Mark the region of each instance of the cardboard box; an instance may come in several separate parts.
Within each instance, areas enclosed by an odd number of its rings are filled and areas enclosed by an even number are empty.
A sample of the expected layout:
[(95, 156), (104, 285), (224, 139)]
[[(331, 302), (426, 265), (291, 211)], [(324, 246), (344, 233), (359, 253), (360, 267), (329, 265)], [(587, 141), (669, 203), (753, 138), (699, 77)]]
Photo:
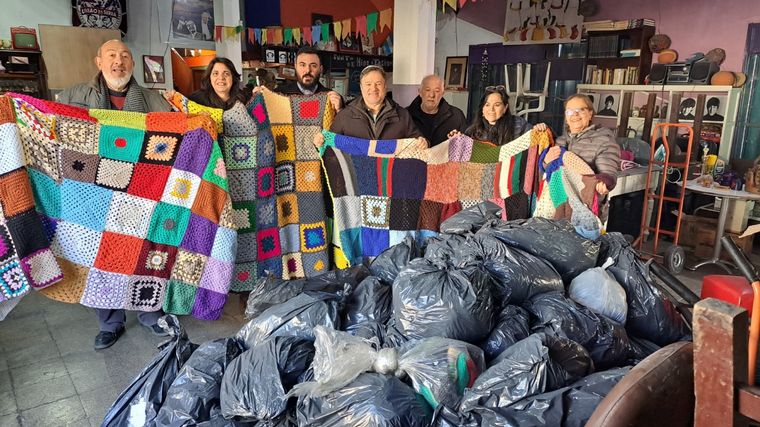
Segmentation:
[[(717, 219), (697, 217), (694, 223), (694, 254), (697, 258), (704, 259), (711, 257), (714, 249), (715, 241), (717, 230)], [(725, 235), (730, 236), (739, 248), (748, 256), (752, 253), (754, 234), (740, 235), (726, 231)], [(728, 261), (733, 262), (728, 252), (721, 250), (721, 259)]]
[[(755, 202), (753, 201), (733, 199), (729, 199), (729, 206), (725, 229), (728, 232), (740, 234), (747, 228), (748, 219), (754, 209)], [(721, 197), (715, 197), (714, 209), (719, 212), (723, 201)]]

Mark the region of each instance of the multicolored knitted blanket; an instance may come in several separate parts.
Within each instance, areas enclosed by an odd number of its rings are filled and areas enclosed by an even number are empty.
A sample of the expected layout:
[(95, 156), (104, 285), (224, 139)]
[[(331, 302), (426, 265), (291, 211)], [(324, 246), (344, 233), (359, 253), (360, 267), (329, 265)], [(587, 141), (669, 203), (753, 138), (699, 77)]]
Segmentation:
[[(153, 311), (163, 308), (168, 313), (189, 314), (202, 319), (217, 319), (221, 315), (232, 276), (236, 245), (236, 235), (225, 165), (213, 121), (206, 116), (190, 116), (180, 113), (137, 113), (107, 110), (87, 110), (13, 94), (0, 97), (0, 115), (5, 123), (15, 123), (0, 138), (2, 158), (7, 160), (12, 152), (24, 152), (28, 181), (20, 179), (19, 185), (31, 185), (39, 216), (29, 213), (28, 225), (41, 218), (52, 240), (51, 248), (64, 274), (62, 281), (40, 291), (51, 298), (101, 308)], [(22, 260), (27, 251), (19, 249)]]
[(531, 131), (502, 147), (476, 141), (464, 135), (451, 139), (430, 149), (423, 150), (411, 148), (416, 140), (364, 140), (323, 131), (326, 140), (321, 150), (323, 163), (334, 205), (335, 225), (342, 251), (352, 264), (374, 257), (388, 247), (400, 242), (407, 236), (412, 236), (421, 241), (430, 236), (438, 234), (440, 224), (447, 218), (463, 209), (487, 200), (502, 206), (505, 219), (526, 218), (530, 215), (535, 186), (538, 152), (549, 144), (548, 132)]
[[(29, 292), (31, 288), (42, 289), (62, 280), (62, 273), (49, 247), (50, 242), (44, 226), (36, 212), (33, 192), (25, 166), (26, 162), (24, 153), (18, 143), (8, 143), (20, 140), (19, 129), (16, 125), (10, 97), (0, 97), (0, 321), (4, 318), (22, 296)], [(25, 138), (37, 138), (36, 132), (45, 132), (43, 128), (25, 128), (21, 129)]]
[(231, 291), (251, 291), (259, 277), (267, 273), (290, 279), (312, 276), (330, 269), (327, 248), (328, 239), (319, 153), (313, 145), (313, 135), (330, 126), (335, 114), (325, 94), (310, 96), (285, 96), (268, 91), (256, 96), (246, 107), (239, 103), (230, 110), (224, 111), (202, 106), (176, 94), (172, 103), (183, 112), (207, 112), (217, 122), (227, 167), (235, 221), (238, 226), (238, 252)]
[(559, 157), (544, 167), (542, 159), (548, 150), (543, 152), (539, 159), (539, 168), (543, 174), (539, 184), (537, 193), (538, 199), (532, 216), (554, 219), (567, 219), (575, 226), (578, 233), (588, 238), (597, 238), (601, 232), (601, 222), (598, 216), (598, 197), (595, 187), (597, 182), (593, 170), (577, 155), (568, 151), (563, 147)]

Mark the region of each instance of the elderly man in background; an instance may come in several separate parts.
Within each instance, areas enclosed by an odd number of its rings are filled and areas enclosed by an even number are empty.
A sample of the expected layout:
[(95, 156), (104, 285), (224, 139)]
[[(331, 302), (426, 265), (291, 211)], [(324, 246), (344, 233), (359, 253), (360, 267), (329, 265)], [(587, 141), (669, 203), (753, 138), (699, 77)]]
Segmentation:
[(430, 146), (434, 146), (448, 139), (450, 131), (466, 129), (466, 120), (462, 111), (458, 108), (451, 105), (443, 98), (444, 92), (444, 81), (436, 75), (429, 75), (423, 78), (418, 92), (419, 94), (407, 108), (416, 126), (429, 142)]
[[(171, 107), (159, 93), (139, 86), (133, 76), (134, 62), (131, 51), (122, 41), (114, 39), (106, 42), (99, 48), (95, 60), (99, 72), (90, 82), (79, 84), (65, 90), (59, 95), (58, 102), (85, 108), (93, 108), (119, 110), (145, 113), (159, 111), (171, 111)], [(124, 331), (126, 318), (124, 309), (96, 309), (100, 330), (96, 337), (94, 346), (96, 350), (107, 348), (114, 344)], [(161, 310), (156, 312), (139, 312), (137, 321), (156, 335), (162, 336), (167, 335), (157, 324), (158, 318), (164, 314)]]

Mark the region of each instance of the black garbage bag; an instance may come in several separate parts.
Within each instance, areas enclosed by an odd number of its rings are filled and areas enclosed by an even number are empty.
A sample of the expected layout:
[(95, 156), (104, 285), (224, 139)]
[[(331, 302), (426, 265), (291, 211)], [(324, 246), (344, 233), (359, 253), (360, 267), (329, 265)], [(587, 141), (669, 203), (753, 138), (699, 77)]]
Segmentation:
[(454, 234), (459, 234), (474, 233), (488, 222), (500, 219), (502, 208), (490, 201), (485, 201), (469, 208), (463, 210), (450, 217), (441, 223), (440, 228), (441, 233)]
[(507, 305), (500, 313), (496, 325), (492, 330), (488, 337), (480, 346), (483, 349), (486, 360), (489, 364), (493, 360), (509, 347), (530, 335), (530, 330), (529, 313), (521, 307), (512, 305)]
[(456, 253), (466, 244), (468, 238), (466, 236), (455, 234), (441, 234), (437, 236), (429, 238), (425, 247), (424, 256), (428, 260), (447, 263), (452, 263)]
[(197, 346), (190, 342), (184, 330), (175, 315), (166, 315), (158, 319), (158, 324), (168, 331), (171, 338), (159, 346), (160, 352), (118, 397), (105, 416), (101, 426), (140, 426), (152, 424), (165, 400), (168, 391), (178, 372), (191, 355)]
[(321, 427), (319, 426), (340, 427), (372, 426), (377, 427), (428, 427), (432, 416), (432, 410), (414, 390), (396, 377), (375, 373), (363, 373), (345, 387), (321, 397), (301, 396), (298, 401), (297, 414), (299, 426)]
[(589, 352), (597, 369), (605, 369), (626, 364), (630, 355), (630, 344), (625, 328), (603, 316), (599, 315), (567, 298), (562, 293), (545, 293), (533, 297), (525, 303), (524, 308), (533, 315), (532, 332), (543, 332), (570, 339), (584, 346)]
[(334, 293), (320, 292), (302, 292), (283, 303), (269, 307), (256, 317), (248, 322), (237, 332), (236, 337), (245, 343), (246, 348), (251, 348), (270, 337), (279, 336), (295, 336), (314, 342), (313, 328), (318, 325), (339, 329), (341, 323), (339, 308), (343, 301), (344, 295)]
[(363, 323), (370, 322), (375, 322), (379, 324), (385, 324), (391, 316), (392, 312), (391, 302), (392, 292), (392, 286), (383, 282), (380, 278), (373, 276), (369, 276), (357, 285), (355, 289), (347, 299), (345, 312), (344, 328), (348, 331)]
[(201, 344), (182, 367), (168, 390), (166, 398), (155, 420), (157, 425), (178, 427), (213, 421), (217, 423), (223, 420), (220, 408), (220, 386), (224, 372), (229, 363), (241, 354), (243, 350), (242, 345), (235, 338), (224, 338)]
[(653, 285), (644, 265), (637, 257), (635, 251), (620, 233), (607, 233), (599, 239), (601, 243), (600, 259), (605, 261), (608, 257), (613, 259), (615, 263), (607, 269), (625, 290), (628, 307), (626, 329), (631, 335), (643, 338), (662, 346), (681, 340), (690, 339), (690, 333), (686, 323), (673, 304)]
[(633, 336), (629, 336), (631, 349), (630, 353), (629, 362), (632, 365), (636, 365), (650, 355), (654, 353), (662, 347), (645, 339)]
[(495, 408), (477, 407), (466, 413), (458, 413), (447, 407), (442, 406), (436, 412), (432, 425), (438, 427), (478, 427), (482, 426), (499, 427), (546, 426), (569, 427), (583, 427), (601, 402), (620, 380), (630, 371), (631, 367), (623, 367), (591, 374), (566, 387), (553, 391), (525, 398), (509, 406)]
[(368, 269), (361, 264), (347, 269), (339, 270), (333, 270), (317, 276), (307, 278), (291, 280), (283, 280), (271, 275), (260, 278), (249, 296), (245, 313), (245, 318), (252, 319), (271, 306), (283, 303), (301, 293), (320, 292), (333, 293), (341, 295), (348, 289), (352, 289), (365, 278), (370, 275)]
[(398, 274), (411, 260), (423, 256), (415, 241), (411, 236), (407, 236), (402, 242), (392, 246), (380, 253), (370, 264), (369, 269), (372, 275), (377, 277), (387, 285), (391, 285)]
[(458, 411), (467, 412), (479, 407), (495, 408), (508, 406), (524, 398), (563, 387), (593, 372), (593, 363), (587, 351), (576, 342), (560, 337), (539, 333), (518, 342), (499, 355), (491, 366), (477, 378), (471, 388), (466, 389)]
[(456, 268), (422, 258), (418, 258), (410, 262), (405, 269), (401, 271), (393, 284), (393, 309), (396, 328), (409, 339), (417, 339), (429, 337), (439, 337), (450, 338), (475, 344), (481, 342), (488, 334), (492, 328), (495, 315), (495, 309), (491, 292), (491, 280), (487, 272), (477, 265)]
[(517, 220), (506, 222), (492, 222), (489, 226), (482, 229), (482, 233), (491, 234), (511, 246), (518, 248), (547, 261), (557, 270), (566, 284), (583, 271), (596, 266), (597, 258), (599, 251), (599, 245), (593, 241), (584, 238), (577, 234), (573, 225), (568, 220), (551, 220), (543, 218), (530, 218), (525, 220)]
[(231, 363), (224, 375), (221, 385), (221, 411), (225, 418), (246, 421), (273, 420), (286, 411), (288, 401), (285, 395), (292, 387), (303, 379), (303, 374), (311, 364), (314, 356), (314, 346), (312, 342), (299, 337), (282, 336), (271, 338), (249, 349)]
[(396, 321), (395, 316), (392, 315), (388, 321), (385, 326), (382, 343), (381, 343), (383, 348), (387, 348), (400, 347), (409, 340), (396, 325)]

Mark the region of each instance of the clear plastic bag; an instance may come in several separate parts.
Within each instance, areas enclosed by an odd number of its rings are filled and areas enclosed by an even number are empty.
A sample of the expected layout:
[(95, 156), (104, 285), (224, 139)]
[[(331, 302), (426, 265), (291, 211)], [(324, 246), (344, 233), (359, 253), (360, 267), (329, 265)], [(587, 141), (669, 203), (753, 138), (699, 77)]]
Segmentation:
[(477, 377), (485, 368), (482, 350), (475, 346), (459, 341), (437, 337), (408, 342), (399, 348), (389, 348), (377, 349), (377, 343), (352, 336), (344, 332), (320, 327), (315, 328), (316, 339), (315, 344), (316, 351), (313, 364), (314, 381), (300, 384), (294, 387), (291, 393), (297, 395), (323, 396), (344, 387), (364, 372), (372, 371), (384, 374), (409, 377), (415, 390), (434, 408), (440, 404), (456, 405), (466, 387), (471, 386)]
[(628, 310), (625, 291), (611, 275), (605, 269), (614, 263), (613, 259), (608, 259), (603, 266), (589, 269), (580, 274), (573, 279), (568, 289), (568, 294), (571, 299), (597, 313), (615, 321), (620, 324), (625, 325)]

